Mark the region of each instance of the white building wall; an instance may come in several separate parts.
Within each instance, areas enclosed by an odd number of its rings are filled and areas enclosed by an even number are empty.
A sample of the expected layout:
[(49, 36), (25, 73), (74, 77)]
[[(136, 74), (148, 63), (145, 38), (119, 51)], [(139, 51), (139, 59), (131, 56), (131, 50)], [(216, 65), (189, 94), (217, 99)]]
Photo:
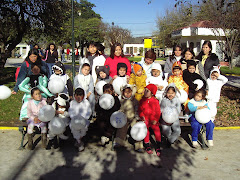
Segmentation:
[(191, 31), (189, 26), (188, 28), (182, 29), (182, 36), (191, 36)]
[[(133, 55), (136, 56), (141, 53), (140, 52), (139, 50), (141, 47), (144, 48), (144, 44), (124, 44), (123, 47), (123, 51), (125, 54), (127, 50), (127, 46), (128, 48), (132, 47), (133, 49)], [(137, 46), (137, 52), (134, 53), (134, 48), (136, 48)]]

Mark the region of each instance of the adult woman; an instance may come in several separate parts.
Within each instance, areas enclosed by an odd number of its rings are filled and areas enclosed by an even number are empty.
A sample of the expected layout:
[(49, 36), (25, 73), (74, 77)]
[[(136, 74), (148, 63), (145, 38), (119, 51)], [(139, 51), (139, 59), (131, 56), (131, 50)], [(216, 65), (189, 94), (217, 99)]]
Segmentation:
[(203, 45), (202, 46), (202, 50), (196, 58), (197, 59), (199, 60), (198, 65), (200, 75), (206, 80), (208, 78), (209, 78), (210, 71), (212, 70), (213, 66), (217, 66), (219, 65), (219, 61), (218, 56), (214, 53), (212, 53), (212, 45), (210, 41), (204, 41)]
[[(43, 74), (47, 75), (47, 67), (46, 63), (42, 61), (40, 55), (39, 57), (39, 53), (37, 49), (34, 48), (30, 50), (27, 57), (23, 63), (22, 64), (18, 75), (16, 84), (12, 92), (12, 94), (16, 94), (19, 88), (18, 86), (27, 76), (28, 75), (32, 75), (31, 67), (35, 65), (40, 65), (41, 67), (41, 74)], [(28, 64), (30, 65), (27, 65)]]
[[(143, 59), (138, 63), (142, 65), (143, 69), (144, 69), (147, 76), (148, 77), (152, 76), (151, 75), (152, 68), (155, 63), (154, 61), (156, 60), (156, 53), (152, 50), (148, 50), (145, 54), (145, 58), (141, 58)], [(161, 71), (161, 77), (162, 75), (162, 69)]]
[(182, 58), (182, 50), (181, 46), (177, 45), (173, 48), (173, 53), (166, 61), (164, 68), (164, 72), (169, 74), (169, 76), (172, 75), (172, 68), (173, 64), (177, 61), (180, 61)]
[(58, 53), (56, 47), (54, 43), (50, 43), (48, 47), (47, 48), (46, 54), (45, 55), (45, 59), (47, 64), (48, 70), (48, 79), (51, 76), (52, 72), (52, 67), (58, 60)]
[(131, 71), (131, 65), (129, 60), (125, 57), (124, 56), (122, 49), (122, 47), (120, 43), (117, 43), (112, 46), (111, 45), (111, 50), (110, 57), (107, 58), (104, 65), (108, 65), (110, 68), (109, 76), (110, 75), (114, 80), (117, 76), (117, 64), (120, 63), (125, 63), (127, 66), (127, 75), (129, 78)]

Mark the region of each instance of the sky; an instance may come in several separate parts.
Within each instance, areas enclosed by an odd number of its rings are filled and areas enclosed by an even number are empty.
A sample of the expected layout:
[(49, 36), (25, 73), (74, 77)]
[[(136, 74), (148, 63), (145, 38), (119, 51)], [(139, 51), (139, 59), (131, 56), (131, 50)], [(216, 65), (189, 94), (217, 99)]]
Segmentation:
[(113, 21), (115, 26), (116, 25), (130, 30), (133, 37), (146, 36), (151, 36), (153, 31), (157, 31), (156, 22), (158, 16), (164, 16), (165, 10), (174, 7), (175, 0), (154, 0), (148, 5), (149, 0), (87, 0), (97, 6), (92, 9), (97, 13), (100, 14), (103, 22), (112, 24)]

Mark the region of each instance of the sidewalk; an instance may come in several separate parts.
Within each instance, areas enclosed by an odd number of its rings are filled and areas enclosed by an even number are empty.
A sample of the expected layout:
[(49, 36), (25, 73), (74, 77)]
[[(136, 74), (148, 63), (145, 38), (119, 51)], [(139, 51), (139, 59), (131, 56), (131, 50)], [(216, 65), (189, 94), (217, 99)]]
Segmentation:
[(189, 179), (200, 180), (204, 179), (209, 180), (224, 180), (229, 179), (234, 180), (238, 180), (240, 175), (240, 158), (239, 154), (240, 144), (240, 130), (214, 130), (214, 148), (210, 150), (192, 149), (185, 140), (182, 137), (172, 148), (163, 150), (161, 160), (155, 154), (149, 155), (147, 153), (141, 154), (135, 153), (130, 145), (125, 149), (117, 151), (110, 151), (110, 144), (105, 148), (99, 146), (95, 143), (89, 143), (83, 152), (77, 152), (71, 144), (66, 144), (63, 149), (57, 150), (42, 150), (39, 143), (34, 151), (22, 150), (24, 151), (17, 150), (20, 144), (20, 133), (17, 131), (0, 130), (0, 152), (1, 156), (0, 171), (0, 176), (2, 180), (13, 179), (29, 179), (33, 180), (42, 179), (42, 180), (55, 179), (61, 180), (62, 179), (102, 179), (106, 180), (121, 179), (135, 179), (139, 180), (146, 179), (165, 179), (182, 180)]

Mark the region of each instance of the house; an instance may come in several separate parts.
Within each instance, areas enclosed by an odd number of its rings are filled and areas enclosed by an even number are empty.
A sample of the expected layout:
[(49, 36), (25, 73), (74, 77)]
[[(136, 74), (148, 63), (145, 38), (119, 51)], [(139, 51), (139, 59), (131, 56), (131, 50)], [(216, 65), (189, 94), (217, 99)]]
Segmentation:
[[(225, 43), (225, 36), (223, 30), (220, 28), (213, 28), (212, 22), (208, 21), (200, 21), (185, 27), (180, 28), (172, 32), (172, 38), (180, 38), (180, 45), (184, 48), (182, 49), (189, 48), (193, 48), (195, 55), (199, 55), (198, 54), (201, 50), (202, 44), (203, 44), (205, 40), (207, 40), (211, 41), (212, 45), (212, 52), (217, 54), (221, 62), (224, 58), (224, 54), (221, 49), (221, 48)], [(216, 33), (217, 31), (218, 36), (217, 38)], [(219, 42), (217, 41), (220, 40)]]
[(130, 54), (136, 56), (145, 54), (144, 53), (144, 44), (124, 44), (123, 46), (123, 50), (124, 54)]

